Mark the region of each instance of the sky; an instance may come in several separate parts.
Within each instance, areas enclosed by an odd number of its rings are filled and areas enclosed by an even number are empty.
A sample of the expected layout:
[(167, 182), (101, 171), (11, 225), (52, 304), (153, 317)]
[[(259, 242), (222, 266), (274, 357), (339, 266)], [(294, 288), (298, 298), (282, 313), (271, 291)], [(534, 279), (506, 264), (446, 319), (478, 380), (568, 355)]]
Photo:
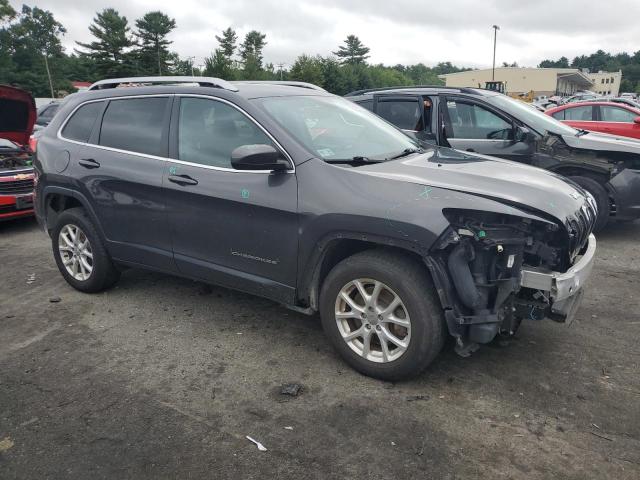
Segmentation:
[(194, 56), (196, 66), (218, 46), (214, 36), (231, 25), (238, 33), (240, 40), (250, 30), (255, 29), (267, 34), (267, 44), (263, 53), (265, 62), (284, 63), (287, 69), (301, 53), (328, 55), (338, 47), (349, 34), (355, 34), (371, 49), (369, 62), (389, 65), (422, 63), (431, 66), (441, 61), (451, 61), (454, 65), (479, 68), (491, 66), (493, 50), (493, 24), (499, 25), (496, 64), (517, 62), (521, 66), (536, 66), (541, 60), (589, 54), (601, 49), (614, 53), (625, 51), (632, 53), (640, 49), (640, 0), (535, 0), (531, 1), (483, 0), (410, 1), (406, 0), (203, 0), (41, 0), (30, 2), (9, 0), (16, 10), (24, 3), (51, 11), (67, 30), (63, 43), (69, 53), (75, 46), (75, 41), (85, 42), (91, 39), (88, 27), (97, 12), (108, 7), (116, 8), (132, 24), (147, 11), (161, 10), (176, 20), (177, 27), (169, 38), (173, 43), (171, 48), (183, 57)]

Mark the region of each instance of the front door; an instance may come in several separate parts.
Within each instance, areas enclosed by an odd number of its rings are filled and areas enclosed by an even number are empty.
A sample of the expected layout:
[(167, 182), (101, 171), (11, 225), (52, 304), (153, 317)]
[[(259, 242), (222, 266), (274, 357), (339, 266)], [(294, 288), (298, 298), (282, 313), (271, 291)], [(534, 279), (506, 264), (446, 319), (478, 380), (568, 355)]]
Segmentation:
[(265, 131), (239, 109), (229, 102), (212, 98), (183, 96), (176, 100), (173, 112), (170, 150), (172, 159), (167, 163), (163, 181), (175, 261), (180, 272), (186, 275), (289, 303), (294, 300), (298, 244), (297, 183), (294, 170), (278, 173), (263, 171), (241, 171), (232, 169), (230, 161), (232, 150), (243, 145), (269, 144), (283, 151)]
[(532, 141), (516, 141), (517, 130), (513, 121), (501, 113), (487, 106), (466, 98), (452, 97), (446, 97), (440, 103), (441, 117), (444, 121), (444, 128), (441, 133), (444, 137), (442, 143), (459, 150), (495, 156), (530, 164), (535, 149)]
[(599, 119), (600, 131), (611, 134), (616, 135), (640, 139), (640, 124), (634, 122), (638, 116), (635, 112), (622, 107), (607, 105), (598, 105), (599, 113)]

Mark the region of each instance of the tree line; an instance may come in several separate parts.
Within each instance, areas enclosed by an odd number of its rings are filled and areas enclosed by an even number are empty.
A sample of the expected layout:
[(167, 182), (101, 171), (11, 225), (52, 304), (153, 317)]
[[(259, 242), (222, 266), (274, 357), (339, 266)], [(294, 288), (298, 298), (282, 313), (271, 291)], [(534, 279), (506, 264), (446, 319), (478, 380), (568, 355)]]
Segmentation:
[(171, 42), (167, 36), (177, 28), (175, 19), (160, 11), (151, 11), (130, 23), (128, 19), (112, 7), (97, 12), (88, 28), (92, 38), (88, 43), (78, 42), (72, 52), (66, 52), (60, 41), (67, 31), (49, 10), (24, 5), (18, 13), (9, 5), (8, 0), (0, 0), (0, 84), (15, 85), (30, 91), (36, 96), (59, 96), (73, 91), (72, 81), (94, 81), (105, 78), (150, 75), (206, 75), (231, 80), (293, 80), (310, 82), (321, 86), (334, 93), (341, 94), (358, 89), (400, 85), (431, 84), (443, 84), (437, 75), (464, 70), (444, 61), (432, 68), (423, 64), (387, 66), (368, 64), (369, 50), (355, 35), (349, 35), (331, 56), (301, 54), (290, 66), (263, 62), (263, 51), (267, 43), (266, 35), (256, 30), (248, 32), (241, 42), (236, 31), (230, 27), (214, 36), (217, 46), (200, 67), (194, 64), (194, 57), (183, 58), (171, 50)]
[(557, 60), (544, 60), (537, 66), (541, 68), (571, 68), (588, 69), (592, 72), (605, 71), (613, 72), (622, 71), (622, 80), (620, 88), (620, 92), (633, 92), (640, 93), (640, 50), (632, 54), (623, 52), (615, 54), (608, 53), (602, 50), (598, 51), (589, 55), (576, 56), (571, 62), (567, 57), (563, 56)]
[[(194, 57), (181, 57), (171, 49), (170, 35), (177, 27), (175, 19), (160, 11), (150, 11), (132, 22), (111, 7), (97, 12), (88, 28), (92, 39), (86, 43), (78, 42), (71, 53), (64, 50), (61, 41), (67, 30), (50, 11), (25, 5), (16, 12), (6, 0), (0, 0), (0, 84), (15, 85), (30, 91), (37, 97), (60, 96), (73, 91), (72, 81), (95, 81), (100, 79), (129, 76), (170, 75), (205, 75), (231, 80), (292, 80), (310, 82), (339, 95), (360, 89), (404, 85), (442, 85), (438, 75), (466, 70), (447, 62), (441, 62), (432, 67), (422, 64), (388, 66), (368, 63), (370, 50), (356, 35), (348, 35), (343, 44), (328, 56), (301, 54), (291, 65), (264, 63), (263, 52), (267, 44), (266, 34), (256, 30), (249, 31), (241, 40), (232, 26), (211, 37), (217, 46), (201, 65), (194, 65)], [(589, 56), (576, 57), (571, 63), (564, 57), (556, 61), (544, 60), (539, 67), (565, 67), (588, 68), (593, 71), (623, 69), (623, 92), (640, 90), (640, 51), (632, 55), (624, 53), (613, 55), (599, 51)]]

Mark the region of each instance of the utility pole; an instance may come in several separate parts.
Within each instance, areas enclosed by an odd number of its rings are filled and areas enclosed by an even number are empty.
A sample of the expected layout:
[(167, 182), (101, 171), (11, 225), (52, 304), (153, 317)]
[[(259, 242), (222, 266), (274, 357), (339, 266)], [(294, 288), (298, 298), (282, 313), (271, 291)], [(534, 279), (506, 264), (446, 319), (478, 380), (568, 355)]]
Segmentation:
[(283, 71), (284, 63), (280, 63), (276, 65), (279, 67), (280, 75), (280, 79), (282, 82), (283, 78)]
[(47, 53), (45, 51), (44, 57), (45, 65), (49, 83), (51, 94), (51, 98), (55, 98), (51, 75), (50, 71), (47, 57)]
[(186, 57), (190, 64), (191, 74), (192, 77), (195, 76), (194, 71), (194, 62), (196, 57), (194, 56), (193, 56)]
[(159, 76), (162, 76), (161, 63), (160, 50), (160, 46), (159, 35), (156, 35), (157, 52), (158, 62), (158, 72)]
[(495, 81), (495, 67), (496, 51), (497, 31), (501, 28), (497, 25), (493, 25), (494, 33), (494, 39), (493, 58), (492, 77), (492, 81)]

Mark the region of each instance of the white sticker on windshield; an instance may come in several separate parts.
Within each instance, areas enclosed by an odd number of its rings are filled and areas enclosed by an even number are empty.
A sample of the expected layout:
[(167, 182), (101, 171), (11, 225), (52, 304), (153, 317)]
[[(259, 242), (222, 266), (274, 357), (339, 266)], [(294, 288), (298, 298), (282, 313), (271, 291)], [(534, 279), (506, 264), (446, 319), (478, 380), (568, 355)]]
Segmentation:
[(317, 150), (319, 154), (323, 157), (330, 157), (335, 155), (335, 154), (332, 150), (328, 148), (323, 148), (325, 149), (321, 149)]

